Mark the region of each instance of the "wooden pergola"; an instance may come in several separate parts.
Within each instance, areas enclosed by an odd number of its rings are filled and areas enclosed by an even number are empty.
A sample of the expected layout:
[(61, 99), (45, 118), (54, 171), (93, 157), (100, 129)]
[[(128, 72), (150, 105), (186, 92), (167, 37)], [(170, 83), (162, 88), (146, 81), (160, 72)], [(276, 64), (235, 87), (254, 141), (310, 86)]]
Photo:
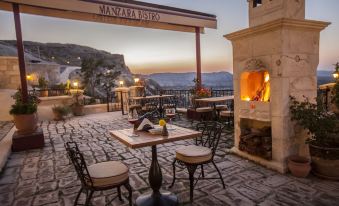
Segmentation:
[(209, 14), (172, 7), (130, 0), (1, 0), (0, 5), (0, 10), (13, 11), (14, 15), (18, 54), (22, 92), (24, 101), (27, 101), (28, 96), (26, 74), (24, 54), (20, 17), (20, 13), (30, 14), (60, 18), (111, 24), (168, 30), (184, 32), (190, 32), (195, 33), (196, 43), (197, 82), (199, 87), (201, 86), (201, 63), (200, 40), (200, 34), (203, 33), (205, 28), (217, 29), (217, 23), (216, 16)]

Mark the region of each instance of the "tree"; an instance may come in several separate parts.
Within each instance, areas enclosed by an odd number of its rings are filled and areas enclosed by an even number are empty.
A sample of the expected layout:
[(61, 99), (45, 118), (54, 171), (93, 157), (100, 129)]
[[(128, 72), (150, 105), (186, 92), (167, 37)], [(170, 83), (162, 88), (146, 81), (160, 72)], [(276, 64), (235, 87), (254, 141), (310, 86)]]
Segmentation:
[(104, 66), (104, 62), (103, 59), (97, 59), (90, 57), (89, 58), (85, 58), (82, 60), (81, 67), (81, 71), (84, 83), (84, 84), (87, 88), (87, 90), (92, 97), (96, 96), (95, 95), (95, 93), (96, 79), (99, 72), (99, 69)]
[(119, 71), (115, 71), (115, 65), (107, 65), (104, 70), (106, 71), (99, 72), (96, 76), (96, 84), (101, 88), (106, 91), (107, 96), (107, 111), (109, 111), (109, 100), (111, 96), (112, 87), (113, 88), (116, 86), (115, 81), (119, 76), (121, 74)]

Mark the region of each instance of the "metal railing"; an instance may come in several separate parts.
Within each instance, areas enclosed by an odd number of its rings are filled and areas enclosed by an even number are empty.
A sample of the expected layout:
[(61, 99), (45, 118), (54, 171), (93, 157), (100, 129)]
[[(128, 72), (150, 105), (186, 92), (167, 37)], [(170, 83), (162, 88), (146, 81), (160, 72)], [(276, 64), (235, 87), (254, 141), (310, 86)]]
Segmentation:
[(50, 88), (46, 89), (37, 89), (29, 90), (29, 94), (37, 94), (37, 95), (49, 97), (56, 96), (70, 95), (70, 90), (68, 89), (53, 89)]
[[(159, 90), (158, 89), (157, 94), (163, 93), (161, 94), (168, 95), (172, 95), (176, 96), (177, 100), (177, 107), (187, 108), (191, 106), (191, 101), (192, 91), (187, 89), (188, 90)], [(233, 90), (231, 89), (211, 89), (211, 93), (212, 97), (226, 96), (230, 96), (233, 95)]]

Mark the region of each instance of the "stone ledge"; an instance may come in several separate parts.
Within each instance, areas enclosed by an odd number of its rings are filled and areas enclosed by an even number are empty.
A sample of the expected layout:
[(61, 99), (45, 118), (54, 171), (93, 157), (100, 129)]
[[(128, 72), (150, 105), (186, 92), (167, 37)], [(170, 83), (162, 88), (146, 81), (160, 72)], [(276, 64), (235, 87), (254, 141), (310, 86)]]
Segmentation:
[(241, 151), (237, 148), (236, 147), (232, 147), (229, 151), (232, 153), (244, 158), (248, 159), (265, 167), (276, 171), (283, 174), (287, 172), (287, 168), (286, 163), (279, 162), (274, 160), (266, 160), (262, 158), (255, 156), (252, 155), (245, 152)]
[(324, 29), (332, 23), (328, 22), (309, 20), (300, 20), (294, 19), (283, 18), (276, 20), (260, 25), (235, 32), (225, 35), (223, 36), (227, 39), (232, 41), (243, 38), (250, 37), (254, 37), (252, 36), (258, 34), (262, 33), (271, 32), (274, 30), (284, 28), (290, 28), (305, 29), (318, 30), (322, 30)]
[(15, 126), (12, 127), (12, 128), (7, 134), (0, 142), (0, 171), (1, 173), (2, 169), (5, 165), (10, 154), (11, 154), (12, 138), (13, 135), (16, 130)]

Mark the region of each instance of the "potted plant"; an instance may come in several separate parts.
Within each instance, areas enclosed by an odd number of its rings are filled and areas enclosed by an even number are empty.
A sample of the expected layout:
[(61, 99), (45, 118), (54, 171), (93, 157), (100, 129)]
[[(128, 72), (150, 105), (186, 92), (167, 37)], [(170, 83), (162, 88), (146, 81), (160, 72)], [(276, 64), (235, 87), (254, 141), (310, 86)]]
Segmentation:
[(71, 105), (72, 111), (72, 113), (76, 116), (80, 116), (84, 115), (84, 101), (83, 96), (81, 92), (75, 92), (77, 93), (73, 94), (74, 103)]
[(194, 100), (198, 99), (211, 97), (211, 90), (203, 87), (199, 88), (198, 85), (198, 80), (194, 79), (193, 81), (195, 84), (194, 88), (191, 91), (191, 99), (190, 99), (192, 107), (195, 108), (197, 108), (199, 106), (208, 106), (208, 104), (206, 105), (202, 105), (204, 104), (197, 105), (196, 101)]
[(36, 129), (38, 120), (36, 112), (37, 112), (37, 106), (39, 102), (39, 99), (34, 95), (30, 95), (28, 96), (28, 100), (27, 102), (23, 102), (22, 95), (20, 90), (19, 90), (14, 94), (13, 98), (15, 99), (15, 103), (11, 107), (10, 114), (13, 116), (15, 125), (19, 134), (25, 134), (34, 132)]
[(308, 131), (309, 137), (306, 141), (309, 145), (313, 171), (316, 175), (327, 178), (335, 179), (339, 179), (339, 123), (338, 116), (334, 113), (326, 111), (320, 100), (318, 103), (314, 103), (310, 102), (307, 98), (302, 102), (297, 101), (294, 97), (291, 97), (291, 106), (290, 104), (291, 119)]
[(60, 120), (64, 120), (64, 117), (71, 113), (69, 106), (65, 105), (58, 105), (60, 106), (54, 105), (52, 109), (54, 116), (54, 120), (58, 121)]
[(297, 155), (293, 155), (288, 158), (288, 167), (291, 172), (293, 176), (298, 177), (304, 178), (307, 177), (311, 169), (311, 162), (309, 158), (304, 157)]
[(40, 89), (40, 97), (48, 97), (48, 81), (43, 77), (39, 77), (38, 82), (38, 86)]

